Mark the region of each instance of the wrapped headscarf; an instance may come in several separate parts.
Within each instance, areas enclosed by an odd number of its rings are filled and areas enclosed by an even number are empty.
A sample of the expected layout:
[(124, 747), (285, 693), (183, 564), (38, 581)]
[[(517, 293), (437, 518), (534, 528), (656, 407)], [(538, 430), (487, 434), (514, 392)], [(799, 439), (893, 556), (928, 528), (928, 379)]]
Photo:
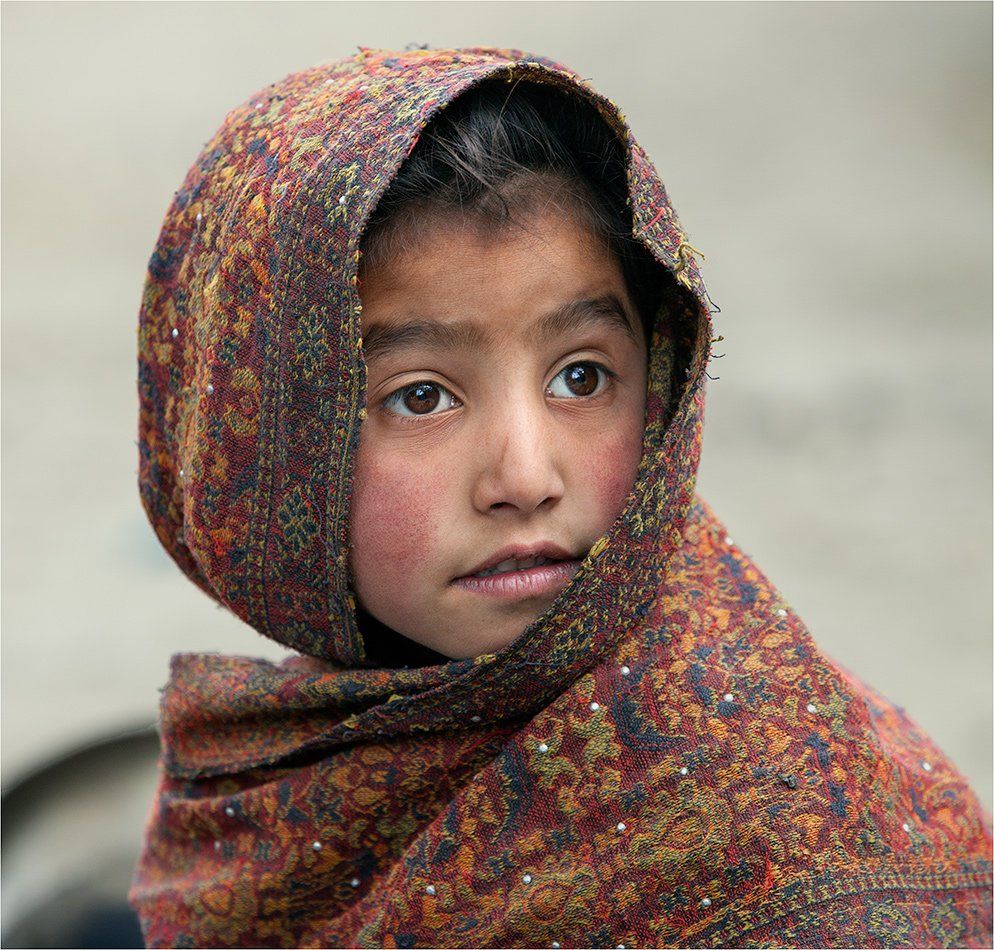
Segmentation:
[[(939, 946), (990, 945), (991, 845), (989, 822), (963, 778), (906, 716), (823, 656), (794, 612), (694, 492), (712, 330), (707, 296), (691, 249), (657, 175), (616, 108), (558, 63), (512, 50), (360, 50), (355, 57), (291, 75), (232, 110), (175, 195), (149, 266), (139, 334), (140, 488), (147, 514), (164, 548), (198, 586), (261, 633), (297, 652), (284, 663), (192, 653), (175, 657), (161, 707), (162, 777), (131, 894), (149, 946)], [(659, 263), (665, 301), (651, 339), (643, 455), (627, 506), (550, 609), (498, 653), (407, 669), (378, 665), (365, 649), (348, 569), (349, 500), (366, 392), (357, 275), (365, 225), (425, 126), (455, 98), (485, 80), (548, 84), (590, 102), (623, 146), (634, 239)]]

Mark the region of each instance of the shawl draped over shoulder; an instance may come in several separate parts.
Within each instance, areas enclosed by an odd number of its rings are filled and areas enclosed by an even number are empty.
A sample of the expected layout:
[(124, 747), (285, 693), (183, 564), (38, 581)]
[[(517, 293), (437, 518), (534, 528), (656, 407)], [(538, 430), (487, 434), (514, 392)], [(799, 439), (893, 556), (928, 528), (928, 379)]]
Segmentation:
[[(707, 295), (692, 250), (655, 170), (613, 104), (555, 62), (518, 51), (488, 49), (389, 51), (363, 49), (354, 57), (290, 75), (234, 109), (202, 151), (173, 200), (150, 262), (139, 328), (140, 486), (143, 503), (160, 542), (192, 581), (252, 627), (296, 652), (284, 663), (208, 654), (176, 655), (161, 703), (162, 774), (130, 895), (149, 946), (942, 946), (991, 945), (991, 842), (989, 821), (962, 776), (905, 714), (820, 653), (798, 616), (695, 493), (707, 365), (713, 341)], [(658, 262), (666, 300), (652, 335), (643, 455), (627, 506), (550, 609), (498, 653), (409, 669), (377, 666), (366, 653), (347, 569), (348, 509), (365, 392), (357, 271), (364, 224), (432, 116), (477, 82), (500, 80), (553, 84), (591, 102), (624, 146), (634, 236)]]

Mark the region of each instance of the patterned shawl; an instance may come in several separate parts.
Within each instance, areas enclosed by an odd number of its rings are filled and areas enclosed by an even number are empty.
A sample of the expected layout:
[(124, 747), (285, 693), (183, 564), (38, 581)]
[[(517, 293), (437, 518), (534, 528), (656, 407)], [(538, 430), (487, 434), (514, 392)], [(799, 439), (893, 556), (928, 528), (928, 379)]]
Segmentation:
[[(361, 51), (352, 58), (291, 75), (231, 111), (176, 193), (150, 263), (139, 332), (140, 484), (144, 506), (162, 544), (192, 581), (251, 626), (300, 654), (280, 665), (243, 657), (178, 655), (161, 702), (162, 777), (131, 894), (150, 946), (527, 946), (990, 945), (990, 824), (961, 775), (905, 715), (824, 657), (795, 613), (694, 492), (712, 331), (707, 298), (693, 254), (655, 171), (614, 106), (557, 63), (513, 50)], [(499, 653), (411, 669), (378, 667), (366, 656), (346, 567), (351, 466), (365, 409), (357, 266), (363, 225), (428, 121), (453, 98), (485, 78), (559, 85), (590, 101), (625, 145), (634, 233), (665, 270), (666, 302), (652, 341), (643, 458), (628, 505), (548, 612)]]

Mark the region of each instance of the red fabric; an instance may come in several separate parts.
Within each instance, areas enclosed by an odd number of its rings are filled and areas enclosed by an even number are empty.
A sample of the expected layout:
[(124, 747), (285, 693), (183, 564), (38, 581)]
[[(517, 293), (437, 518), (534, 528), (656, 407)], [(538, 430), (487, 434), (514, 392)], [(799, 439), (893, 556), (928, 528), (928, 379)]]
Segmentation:
[[(194, 165), (170, 209), (149, 269), (139, 337), (141, 491), (148, 515), (165, 547), (192, 580), (256, 628), (303, 655), (280, 666), (244, 657), (178, 655), (162, 703), (163, 776), (131, 894), (150, 946), (874, 946), (991, 945), (991, 842), (989, 822), (962, 777), (902, 713), (821, 655), (798, 617), (694, 493), (711, 328), (705, 289), (667, 194), (614, 107), (557, 64), (512, 50), (372, 52), (287, 77), (232, 112)], [(412, 670), (377, 668), (365, 657), (345, 568), (351, 472), (365, 396), (355, 272), (363, 224), (430, 117), (475, 82), (494, 76), (559, 84), (589, 98), (627, 144), (634, 231), (661, 264), (666, 293), (650, 356), (646, 433), (637, 484), (621, 516), (550, 610), (500, 653)]]

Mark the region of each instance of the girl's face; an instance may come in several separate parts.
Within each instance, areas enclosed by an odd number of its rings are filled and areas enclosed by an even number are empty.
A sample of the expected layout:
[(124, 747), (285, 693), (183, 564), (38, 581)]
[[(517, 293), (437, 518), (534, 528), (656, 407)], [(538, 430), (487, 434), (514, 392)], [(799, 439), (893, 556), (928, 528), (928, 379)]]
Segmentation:
[(367, 408), (356, 465), (351, 520), (352, 567), (357, 598), (367, 611), (394, 630), (450, 658), (465, 658), (495, 652), (509, 644), (546, 610), (572, 578), (592, 544), (617, 518), (633, 485), (641, 453), (646, 387), (646, 347), (618, 260), (606, 246), (565, 212), (551, 208), (488, 236), (469, 226), (438, 224), (413, 245), (364, 277), (362, 285), (364, 347), (368, 370)]

